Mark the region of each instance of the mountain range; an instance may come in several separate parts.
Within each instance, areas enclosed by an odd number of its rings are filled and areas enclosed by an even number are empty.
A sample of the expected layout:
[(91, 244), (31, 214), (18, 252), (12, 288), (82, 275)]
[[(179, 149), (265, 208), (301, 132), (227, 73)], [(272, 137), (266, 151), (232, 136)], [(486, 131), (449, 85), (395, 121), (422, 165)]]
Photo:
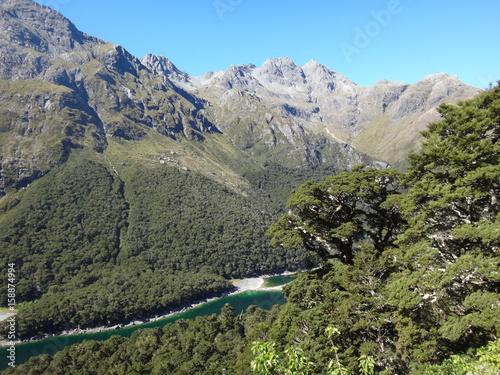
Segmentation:
[[(231, 121), (252, 123), (283, 135), (286, 142), (294, 144), (297, 134), (305, 133), (324, 136), (327, 141), (346, 144), (374, 158), (397, 164), (405, 157), (408, 151), (415, 151), (419, 146), (419, 131), (424, 129), (427, 124), (439, 119), (435, 109), (441, 102), (452, 103), (474, 96), (480, 91), (463, 83), (455, 76), (440, 73), (429, 76), (412, 85), (404, 83), (381, 80), (371, 87), (358, 86), (340, 74), (314, 60), (300, 67), (287, 57), (266, 60), (260, 68), (252, 64), (229, 67), (226, 71), (210, 72), (200, 77), (194, 77), (180, 71), (167, 57), (148, 55), (140, 60), (144, 65), (157, 74), (164, 75), (176, 84), (191, 93), (208, 101), (215, 109), (217, 125), (230, 134), (234, 126)], [(267, 136), (267, 143), (276, 147), (275, 137)], [(241, 134), (245, 129), (238, 129)]]
[[(300, 67), (287, 57), (266, 60), (261, 66), (241, 65), (195, 77), (179, 69), (166, 57), (149, 55), (139, 59), (122, 47), (88, 35), (59, 13), (29, 0), (2, 0), (0, 10), (0, 259), (18, 265), (19, 301), (36, 301), (20, 310), (26, 336), (54, 330), (129, 320), (163, 310), (229, 287), (226, 278), (275, 272), (303, 266), (307, 261), (303, 250), (285, 250), (268, 245), (263, 233), (281, 211), (290, 192), (307, 179), (320, 179), (362, 163), (383, 168), (389, 165), (404, 168), (406, 153), (420, 148), (420, 131), (439, 117), (436, 108), (442, 103), (455, 103), (475, 96), (480, 90), (460, 82), (457, 77), (439, 73), (412, 84), (381, 80), (371, 87), (362, 87), (314, 60)], [(155, 305), (145, 303), (125, 313), (122, 307), (138, 291), (126, 288), (126, 273)], [(181, 293), (183, 297), (159, 301), (153, 280), (171, 283), (172, 296)], [(57, 324), (47, 307), (62, 300), (67, 311)], [(178, 282), (186, 281), (190, 288), (164, 277), (179, 274)], [(96, 303), (96, 290), (111, 290)], [(191, 275), (202, 274), (203, 291)], [(3, 279), (2, 295), (7, 295)]]
[[(108, 146), (108, 138), (115, 136), (128, 140), (142, 140), (151, 129), (174, 140), (182, 139), (202, 141), (209, 134), (223, 134), (237, 152), (243, 152), (250, 157), (272, 158), (292, 168), (312, 167), (331, 163), (332, 155), (327, 149), (335, 153), (365, 154), (377, 160), (398, 165), (405, 159), (406, 152), (419, 148), (419, 131), (438, 118), (435, 108), (443, 102), (454, 103), (474, 96), (479, 90), (460, 82), (457, 77), (441, 73), (427, 77), (413, 85), (382, 80), (371, 87), (359, 87), (342, 75), (312, 60), (301, 68), (288, 58), (267, 59), (260, 68), (254, 65), (231, 66), (226, 71), (210, 72), (198, 78), (179, 70), (167, 57), (148, 55), (141, 59), (134, 57), (124, 48), (87, 35), (79, 30), (60, 14), (30, 1), (7, 0), (3, 2), (0, 24), (0, 72), (2, 99), (0, 103), (2, 140), (0, 152), (2, 159), (0, 187), (21, 186), (43, 174), (66, 158), (71, 149), (87, 146), (103, 152)], [(41, 137), (50, 154), (36, 146)], [(286, 148), (289, 160), (277, 157)]]

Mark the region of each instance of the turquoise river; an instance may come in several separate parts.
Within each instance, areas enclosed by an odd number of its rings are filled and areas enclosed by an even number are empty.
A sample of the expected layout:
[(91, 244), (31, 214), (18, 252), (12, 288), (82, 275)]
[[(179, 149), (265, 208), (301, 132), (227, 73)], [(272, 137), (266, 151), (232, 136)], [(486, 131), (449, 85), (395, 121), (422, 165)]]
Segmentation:
[[(209, 315), (214, 313), (218, 314), (226, 303), (229, 303), (234, 309), (238, 313), (245, 311), (249, 306), (254, 305), (267, 310), (271, 309), (273, 305), (279, 304), (280, 305), (286, 302), (283, 292), (274, 290), (272, 291), (248, 291), (223, 297), (200, 305), (184, 312), (173, 315), (159, 320), (118, 329), (107, 330), (95, 333), (89, 333), (73, 335), (54, 336), (43, 340), (24, 343), (16, 345), (16, 357), (15, 364), (19, 365), (27, 361), (30, 357), (45, 354), (53, 355), (67, 346), (79, 343), (85, 340), (105, 340), (114, 335), (118, 335), (126, 337), (131, 336), (133, 332), (139, 329), (157, 327), (172, 323), (180, 319), (193, 319), (199, 316)], [(0, 370), (8, 368), (7, 351), (7, 346), (0, 348)], [(285, 280), (275, 280), (278, 285), (290, 281), (290, 277)], [(274, 278), (269, 278), (268, 281), (273, 284)]]

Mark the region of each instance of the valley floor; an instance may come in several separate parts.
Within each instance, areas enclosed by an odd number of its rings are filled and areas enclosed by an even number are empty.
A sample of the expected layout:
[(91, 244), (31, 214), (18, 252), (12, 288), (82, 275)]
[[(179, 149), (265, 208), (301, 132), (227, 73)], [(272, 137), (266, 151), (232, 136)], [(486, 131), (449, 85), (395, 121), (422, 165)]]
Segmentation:
[[(105, 326), (83, 329), (76, 329), (59, 332), (31, 338), (23, 341), (39, 341), (54, 336), (77, 335), (77, 334), (94, 333), (128, 327), (159, 320), (178, 314), (199, 306), (205, 303), (213, 301), (223, 297), (249, 291), (262, 291), (281, 290), (283, 286), (269, 287), (263, 287), (265, 279), (263, 278), (271, 276), (261, 276), (263, 277), (241, 279), (232, 281), (233, 284), (236, 289), (231, 292), (222, 294), (216, 297), (209, 298), (202, 301), (181, 307), (166, 314), (160, 315), (147, 319), (134, 321), (127, 324), (109, 326)], [(9, 346), (10, 342), (6, 340), (0, 340), (0, 347)], [(292, 273), (285, 273), (282, 275), (288, 275)]]

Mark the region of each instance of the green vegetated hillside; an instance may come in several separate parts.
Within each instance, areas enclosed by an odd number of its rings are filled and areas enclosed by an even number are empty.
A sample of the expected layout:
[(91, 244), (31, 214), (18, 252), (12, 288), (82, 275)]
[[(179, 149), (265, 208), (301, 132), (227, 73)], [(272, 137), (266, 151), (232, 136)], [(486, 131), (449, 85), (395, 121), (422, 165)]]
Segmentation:
[[(232, 289), (227, 279), (282, 271), (303, 266), (307, 256), (297, 249), (284, 252), (270, 245), (264, 234), (281, 208), (270, 199), (272, 194), (285, 195), (289, 190), (287, 184), (269, 189), (267, 194), (227, 168), (219, 167), (227, 179), (224, 184), (186, 167), (179, 168), (173, 158), (195, 157), (193, 152), (165, 151), (169, 157), (134, 154), (132, 147), (123, 155), (125, 145), (135, 142), (112, 140), (117, 146), (102, 154), (91, 151), (74, 151), (67, 162), (51, 171), (19, 192), (3, 198), (0, 205), (1, 262), (16, 264), (16, 288), (19, 313), (19, 336), (24, 337), (60, 330), (105, 325), (151, 316)], [(262, 184), (257, 179), (268, 174), (263, 167), (259, 172), (254, 170), (256, 185)], [(273, 181), (281, 177), (273, 171), (270, 177)], [(2, 281), (2, 290), (6, 293), (7, 284)], [(297, 181), (289, 177), (291, 187)]]
[(408, 173), (359, 167), (316, 183), (308, 182), (294, 192), (288, 201), (289, 211), (273, 224), (268, 232), (274, 242), (289, 246), (302, 246), (322, 259), (322, 267), (314, 271), (300, 273), (284, 290), (288, 303), (267, 312), (253, 307), (244, 315), (238, 315), (228, 306), (219, 314), (188, 321), (182, 320), (164, 327), (139, 331), (128, 339), (115, 337), (103, 342), (88, 341), (65, 349), (52, 358), (46, 355), (30, 359), (28, 363), (5, 373), (70, 374), (124, 373), (129, 374), (375, 374), (498, 374), (500, 353), (500, 236), (498, 196), (500, 192), (500, 86), (458, 106), (440, 106), (442, 120), (430, 125), (421, 151), (410, 155)]

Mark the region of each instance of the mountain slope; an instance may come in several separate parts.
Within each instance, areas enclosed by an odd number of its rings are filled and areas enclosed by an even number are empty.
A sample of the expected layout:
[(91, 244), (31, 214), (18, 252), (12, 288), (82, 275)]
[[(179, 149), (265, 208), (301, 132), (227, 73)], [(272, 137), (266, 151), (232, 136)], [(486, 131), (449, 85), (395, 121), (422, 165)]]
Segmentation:
[[(204, 116), (198, 100), (175, 86), (168, 79), (154, 75), (123, 48), (86, 35), (75, 28), (73, 24), (58, 13), (27, 0), (2, 2), (0, 18), (0, 57), (0, 87), (1, 91), (0, 114), (0, 127), (2, 164), (0, 186), (19, 188), (67, 159), (71, 149), (89, 147), (102, 152), (107, 146), (107, 137), (118, 136), (126, 139), (141, 140), (147, 128), (152, 128), (162, 134), (172, 138), (202, 139), (204, 134), (218, 131)], [(53, 148), (50, 153), (45, 152), (39, 143)]]
[[(297, 128), (309, 134), (322, 135), (330, 141), (348, 144), (376, 159), (398, 164), (403, 161), (407, 152), (417, 150), (421, 139), (419, 132), (429, 123), (438, 120), (437, 106), (443, 102), (453, 104), (476, 95), (480, 90), (460, 82), (457, 77), (441, 73), (427, 77), (413, 85), (382, 80), (371, 87), (360, 87), (338, 73), (312, 59), (301, 68), (288, 58), (267, 59), (261, 67), (250, 65), (232, 66), (224, 72), (212, 72), (200, 77), (192, 77), (176, 68), (167, 58), (149, 55), (140, 60), (147, 66), (152, 67), (161, 65), (169, 68), (156, 70), (191, 92), (208, 100), (215, 108), (216, 124), (227, 124), (233, 118), (239, 116), (245, 121), (256, 121), (255, 112), (266, 113), (260, 123), (267, 121), (266, 129), (272, 124), (277, 126), (289, 141), (293, 142)], [(247, 98), (244, 102), (241, 97)]]
[[(280, 208), (284, 196), (304, 179), (327, 173), (324, 169), (317, 172), (300, 169), (295, 170), (249, 158), (215, 127), (205, 112), (205, 102), (172, 83), (169, 79), (150, 70), (124, 49), (81, 33), (66, 19), (56, 12), (27, 0), (17, 0), (0, 3), (1, 54), (0, 102), (0, 257), (4, 263), (16, 263), (17, 301), (32, 303), (19, 306), (19, 337), (28, 337), (54, 331), (122, 322), (156, 314), (231, 289), (231, 285), (225, 278), (276, 272), (299, 267), (306, 261), (302, 250), (283, 251), (268, 244), (264, 233)], [(342, 164), (329, 166), (329, 171), (348, 168), (353, 159), (341, 156)], [(6, 295), (5, 279), (0, 285), (0, 290)]]

